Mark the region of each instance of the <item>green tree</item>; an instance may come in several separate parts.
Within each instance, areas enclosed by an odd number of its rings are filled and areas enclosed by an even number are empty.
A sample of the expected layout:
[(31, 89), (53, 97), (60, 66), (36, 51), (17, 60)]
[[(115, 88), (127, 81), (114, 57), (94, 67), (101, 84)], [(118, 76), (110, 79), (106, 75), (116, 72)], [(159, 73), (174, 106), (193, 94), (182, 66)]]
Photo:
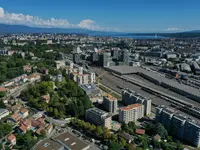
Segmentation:
[(96, 131), (96, 132), (98, 136), (102, 136), (103, 132), (102, 127), (101, 126), (97, 126)]
[(155, 133), (161, 136), (162, 139), (167, 139), (168, 135), (168, 132), (167, 131), (162, 124), (159, 123), (155, 125)]
[(109, 150), (120, 150), (121, 148), (119, 143), (115, 142), (110, 142), (109, 146)]
[(119, 141), (121, 146), (124, 147), (126, 144), (126, 140), (120, 137), (120, 141)]

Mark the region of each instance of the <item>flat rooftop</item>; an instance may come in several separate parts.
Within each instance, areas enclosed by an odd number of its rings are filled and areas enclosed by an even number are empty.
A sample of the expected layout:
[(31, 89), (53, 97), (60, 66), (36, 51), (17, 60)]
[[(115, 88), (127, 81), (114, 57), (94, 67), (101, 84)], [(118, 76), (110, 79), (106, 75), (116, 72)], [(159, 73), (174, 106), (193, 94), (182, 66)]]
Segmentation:
[(56, 150), (60, 149), (77, 150), (84, 150), (82, 149), (86, 150), (90, 148), (90, 146), (86, 143), (83, 141), (79, 139), (71, 133), (70, 132), (66, 132), (64, 133), (52, 138), (53, 139), (48, 139), (41, 142), (37, 144), (36, 145), (33, 149), (34, 150)]
[(146, 69), (140, 67), (124, 66), (110, 66), (112, 67), (107, 67), (106, 70), (111, 71), (117, 74), (121, 75), (134, 74), (138, 73), (143, 74), (148, 77), (153, 79), (159, 82), (161, 82), (167, 85), (169, 85), (174, 88), (187, 92), (197, 97), (200, 97), (200, 93), (198, 89), (192, 87), (187, 85), (181, 84), (170, 79), (164, 77), (164, 75), (162, 75), (159, 73), (154, 71), (150, 71)]
[(134, 109), (139, 107), (143, 105), (141, 104), (131, 104), (133, 105), (129, 105), (125, 107), (120, 108), (120, 110), (124, 110), (125, 111)]
[(60, 144), (60, 142), (62, 143), (70, 149), (73, 150), (82, 150), (82, 149), (86, 150), (88, 146), (89, 149), (89, 145), (87, 144), (83, 141), (79, 139), (69, 132), (66, 132), (56, 137), (54, 137), (54, 140), (58, 141)]

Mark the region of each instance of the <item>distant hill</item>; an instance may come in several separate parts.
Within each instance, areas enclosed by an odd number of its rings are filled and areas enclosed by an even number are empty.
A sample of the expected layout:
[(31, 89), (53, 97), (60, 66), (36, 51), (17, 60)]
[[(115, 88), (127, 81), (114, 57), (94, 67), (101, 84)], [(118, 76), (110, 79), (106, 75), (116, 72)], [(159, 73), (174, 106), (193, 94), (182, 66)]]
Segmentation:
[(35, 27), (31, 27), (23, 25), (14, 25), (0, 24), (0, 34), (5, 34), (22, 33), (60, 33), (73, 34), (71, 33), (79, 34), (96, 35), (112, 35), (119, 34), (116, 32), (112, 32), (96, 31), (86, 29), (76, 28), (47, 28)]

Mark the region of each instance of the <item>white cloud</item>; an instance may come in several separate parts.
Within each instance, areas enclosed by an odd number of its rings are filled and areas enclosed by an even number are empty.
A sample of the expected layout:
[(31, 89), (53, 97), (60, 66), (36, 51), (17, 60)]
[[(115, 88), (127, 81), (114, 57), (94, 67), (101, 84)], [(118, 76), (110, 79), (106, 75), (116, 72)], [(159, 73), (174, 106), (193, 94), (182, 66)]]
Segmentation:
[(0, 18), (3, 18), (4, 16), (4, 10), (1, 6), (0, 8)]
[(186, 29), (178, 28), (167, 28), (169, 29), (165, 29), (165, 31), (184, 31)]
[(3, 8), (1, 6), (0, 9), (0, 23), (20, 25), (24, 25), (38, 27), (50, 27), (67, 28), (83, 28), (93, 30), (108, 30), (105, 28), (101, 28), (92, 20), (88, 19), (80, 21), (81, 22), (77, 24), (73, 24), (69, 23), (67, 19), (58, 19), (54, 18), (48, 19), (43, 19), (37, 16), (26, 15), (19, 13), (13, 13), (5, 12)]

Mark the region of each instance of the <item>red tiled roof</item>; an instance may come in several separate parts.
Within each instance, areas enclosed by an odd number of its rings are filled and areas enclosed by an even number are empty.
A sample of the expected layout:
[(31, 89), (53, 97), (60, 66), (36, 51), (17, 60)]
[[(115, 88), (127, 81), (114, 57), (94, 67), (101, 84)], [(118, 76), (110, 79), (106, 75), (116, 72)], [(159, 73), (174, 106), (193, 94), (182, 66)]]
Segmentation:
[(31, 120), (31, 125), (34, 127), (39, 127), (41, 124), (41, 122), (37, 120)]
[(26, 126), (22, 124), (20, 127), (20, 129), (23, 133), (24, 132), (28, 129), (27, 128)]
[(144, 135), (145, 134), (145, 130), (143, 129), (136, 129), (135, 133), (136, 131), (136, 134), (139, 134)]
[(8, 140), (11, 141), (16, 140), (16, 139), (15, 135), (12, 134), (8, 136)]
[(0, 92), (6, 92), (7, 90), (7, 88), (1, 87), (0, 88)]
[(19, 111), (24, 114), (25, 113), (29, 111), (27, 110), (29, 109), (23, 108)]
[(126, 110), (124, 111), (129, 110), (142, 106), (142, 104), (131, 104), (133, 105), (129, 105), (125, 107), (119, 108), (122, 110)]

